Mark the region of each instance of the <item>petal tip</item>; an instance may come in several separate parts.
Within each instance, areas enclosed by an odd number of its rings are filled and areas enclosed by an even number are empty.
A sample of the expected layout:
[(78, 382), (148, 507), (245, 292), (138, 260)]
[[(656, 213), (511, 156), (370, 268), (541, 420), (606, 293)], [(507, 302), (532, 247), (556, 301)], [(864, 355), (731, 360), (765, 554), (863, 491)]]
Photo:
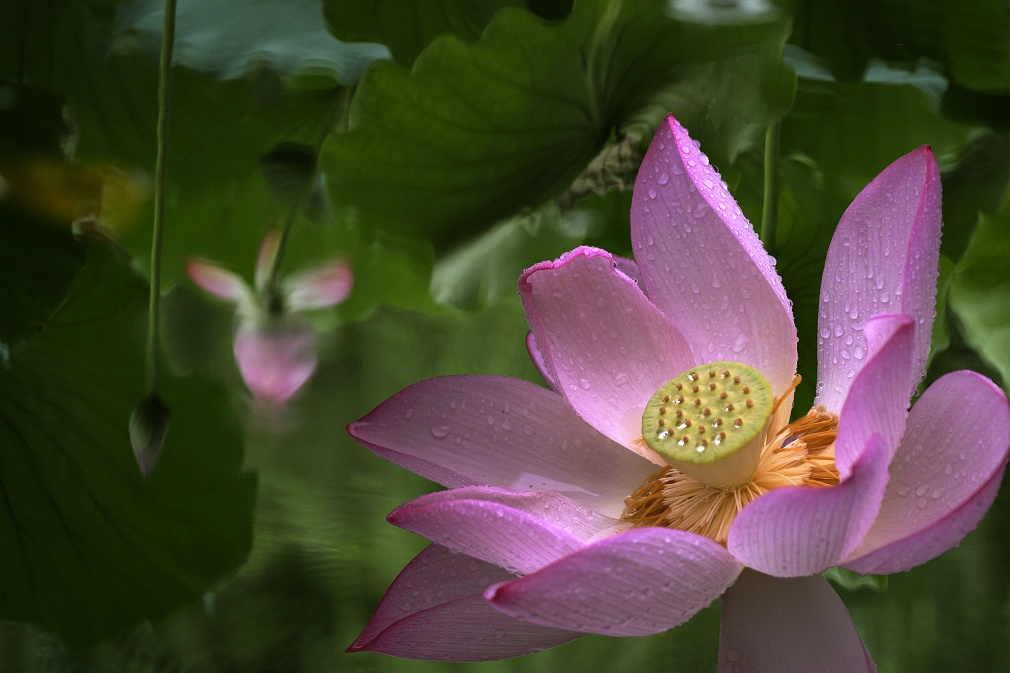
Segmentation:
[(502, 602), (505, 596), (503, 595), (507, 592), (507, 588), (511, 581), (494, 583), (486, 588), (482, 594), (485, 601), (498, 610), (502, 610)]
[(364, 417), (363, 418), (350, 422), (345, 426), (345, 430), (353, 439), (358, 440), (359, 438), (359, 430), (368, 425), (368, 424)]

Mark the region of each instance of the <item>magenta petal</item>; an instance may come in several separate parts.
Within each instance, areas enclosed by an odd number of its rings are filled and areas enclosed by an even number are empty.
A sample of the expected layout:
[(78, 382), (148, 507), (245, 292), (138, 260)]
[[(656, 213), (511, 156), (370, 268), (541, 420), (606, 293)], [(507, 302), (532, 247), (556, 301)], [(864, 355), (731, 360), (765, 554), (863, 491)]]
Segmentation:
[(967, 534), (976, 527), (996, 496), (1010, 451), (1010, 407), (1003, 392), (987, 379), (973, 372), (961, 371), (948, 374), (936, 381), (919, 399), (909, 415), (906, 432), (891, 466), (891, 477), (878, 518), (860, 547), (855, 550), (845, 566), (862, 573), (890, 573), (904, 571), (930, 560), (958, 545)]
[(482, 484), (522, 491), (551, 489), (608, 516), (621, 516), (625, 497), (636, 489), (655, 468), (654, 464), (604, 437), (579, 418), (560, 395), (529, 382), (505, 377), (464, 375), (433, 378), (413, 385), (395, 395), (360, 420), (350, 424), (347, 429), (354, 438), (378, 455), (450, 488)]
[(251, 294), (242, 278), (229, 271), (210, 263), (193, 260), (189, 260), (186, 267), (187, 273), (194, 282), (207, 292), (227, 301), (237, 304), (250, 298)]
[(298, 316), (291, 315), (279, 320), (243, 321), (238, 327), (234, 341), (234, 354), (244, 380), (256, 398), (282, 404), (295, 394), (311, 376), (317, 365), (316, 338), (312, 327)]
[(875, 673), (876, 669), (859, 636), (845, 606), (824, 578), (817, 576), (786, 579), (774, 578), (746, 569), (723, 597), (718, 673)]
[(524, 577), (494, 585), (485, 592), (485, 597), (494, 607), (511, 616), (548, 627), (618, 636), (638, 636), (654, 634), (677, 626), (711, 603), (735, 580), (741, 568), (723, 547), (703, 537), (677, 530), (658, 528), (638, 528), (604, 539)]
[(678, 122), (671, 116), (661, 125), (643, 161), (634, 188), (631, 213), (631, 234), (635, 257), (651, 300), (670, 317), (687, 339), (699, 363), (726, 360), (742, 362), (762, 370), (777, 394), (782, 394), (791, 383), (796, 370), (797, 338), (789, 301), (773, 262), (718, 174)]
[(515, 573), (530, 573), (585, 546), (579, 538), (536, 516), (494, 500), (467, 497), (466, 488), (451, 491), (418, 498), (395, 509), (387, 518), (390, 523), (422, 536), (455, 552), (464, 554), (493, 564)]
[(766, 574), (778, 577), (798, 577), (820, 573), (837, 563), (862, 540), (877, 514), (887, 483), (887, 449), (880, 436), (874, 436), (862, 456), (855, 464), (848, 480), (830, 488), (788, 487), (768, 492), (745, 507), (733, 522), (728, 539), (728, 550), (742, 563)]
[(535, 336), (532, 331), (527, 333), (526, 343), (528, 352), (532, 362), (544, 380), (553, 390), (557, 391), (559, 387), (557, 382), (547, 365), (536, 341)]
[(334, 260), (328, 264), (296, 274), (285, 280), (284, 285), (287, 291), (287, 308), (292, 311), (310, 310), (332, 306), (344, 301), (350, 293), (353, 282), (353, 273), (345, 260)]
[(645, 454), (651, 452), (641, 438), (642, 413), (650, 397), (665, 383), (696, 363), (686, 343), (672, 322), (647, 299), (634, 281), (616, 269), (612, 255), (601, 250), (583, 247), (566, 254), (556, 262), (543, 262), (526, 271), (519, 281), (520, 293), (529, 323), (550, 373), (571, 405), (590, 425), (620, 444)]
[(819, 321), (818, 402), (835, 411), (841, 407), (852, 379), (865, 354), (866, 344), (861, 328), (869, 316), (879, 313), (898, 313), (910, 315), (916, 320), (915, 360), (908, 384), (909, 396), (923, 375), (930, 347), (938, 271), (941, 219), (941, 188), (938, 165), (929, 147), (924, 146), (895, 161), (863, 189), (843, 215), (831, 243), (825, 264), (821, 288), (821, 309)]
[[(517, 491), (489, 486), (470, 486), (431, 493), (421, 497), (396, 510), (393, 515), (408, 506), (419, 505), (427, 506), (458, 501), (484, 501), (501, 505), (533, 516), (586, 543), (601, 532), (615, 527), (618, 523), (617, 519), (601, 514), (553, 491)], [(397, 520), (396, 525), (402, 525)]]
[(882, 439), (887, 450), (885, 463), (889, 463), (903, 435), (909, 402), (907, 385), (914, 357), (915, 322), (911, 317), (900, 315), (879, 315), (870, 319), (864, 327), (870, 356), (866, 364), (858, 373), (841, 410), (836, 447), (836, 465), (843, 481), (847, 478), (855, 461), (859, 459), (871, 436), (876, 435)]
[(369, 623), (347, 651), (373, 651), (406, 658), (452, 661), (479, 661), (500, 659), (532, 653), (568, 642), (583, 634), (541, 627), (509, 617), (490, 607), (480, 594), (491, 583), (514, 577), (500, 568), (450, 551), (437, 545), (430, 545), (405, 567), (390, 586)]

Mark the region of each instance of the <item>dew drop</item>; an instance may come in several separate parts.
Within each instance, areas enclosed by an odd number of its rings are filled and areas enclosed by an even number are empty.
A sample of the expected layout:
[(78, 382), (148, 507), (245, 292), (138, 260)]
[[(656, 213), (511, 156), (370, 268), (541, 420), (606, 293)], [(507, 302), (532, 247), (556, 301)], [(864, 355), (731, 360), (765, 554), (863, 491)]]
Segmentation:
[(584, 378), (580, 378), (579, 380), (579, 384), (583, 390), (589, 390), (591, 386), (590, 382), (586, 379)]
[(410, 420), (412, 417), (414, 413), (414, 409), (413, 408), (409, 408), (404, 411), (404, 416), (406, 420)]
[(657, 180), (658, 184), (662, 185), (666, 185), (669, 181), (669, 177), (667, 173), (665, 172), (661, 174)]
[(904, 484), (897, 488), (897, 494), (903, 497), (907, 495), (911, 490), (909, 486)]
[(655, 189), (650, 188), (648, 191), (648, 195), (650, 199), (655, 199), (657, 194), (655, 190)]
[(447, 436), (449, 432), (449, 425), (441, 425), (437, 426), (431, 426), (431, 434), (436, 438), (443, 438)]

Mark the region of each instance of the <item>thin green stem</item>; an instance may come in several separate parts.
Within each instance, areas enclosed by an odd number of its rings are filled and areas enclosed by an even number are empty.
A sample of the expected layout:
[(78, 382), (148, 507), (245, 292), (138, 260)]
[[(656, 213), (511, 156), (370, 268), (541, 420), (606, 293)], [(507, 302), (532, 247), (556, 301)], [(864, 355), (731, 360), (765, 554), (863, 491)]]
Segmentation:
[(764, 162), (764, 198), (760, 238), (769, 254), (775, 256), (780, 183), (779, 176), (779, 155), (781, 128), (781, 119), (772, 123), (766, 132)]
[(299, 214), (308, 204), (321, 173), (321, 154), (326, 141), (343, 119), (344, 125), (343, 131), (346, 133), (347, 115), (356, 85), (349, 85), (344, 88), (335, 106), (332, 114), (314, 150), (312, 170), (296, 199), (292, 204), (278, 242), (277, 252), (271, 268), (266, 288), (264, 290), (268, 305), (273, 304), (273, 298), (276, 297), (282, 263), (286, 250), (291, 231)]
[(175, 28), (176, 0), (165, 0), (164, 21), (159, 69), (158, 114), (156, 137), (157, 147), (154, 194), (154, 228), (151, 255), (151, 271), (146, 358), (146, 377), (149, 394), (157, 392), (158, 372), (158, 343), (161, 291), (161, 273), (166, 191), (166, 170), (167, 166), (171, 83), (172, 72), (171, 68)]

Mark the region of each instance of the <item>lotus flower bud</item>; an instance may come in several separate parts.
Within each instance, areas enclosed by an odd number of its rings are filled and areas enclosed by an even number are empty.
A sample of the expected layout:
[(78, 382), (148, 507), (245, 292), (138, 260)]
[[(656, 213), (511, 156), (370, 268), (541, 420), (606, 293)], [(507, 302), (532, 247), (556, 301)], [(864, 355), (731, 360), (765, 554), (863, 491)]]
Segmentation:
[(166, 438), (171, 414), (169, 409), (161, 400), (157, 394), (152, 393), (139, 402), (132, 412), (129, 424), (129, 432), (132, 446), (139, 467), (144, 477), (148, 477), (155, 466)]

